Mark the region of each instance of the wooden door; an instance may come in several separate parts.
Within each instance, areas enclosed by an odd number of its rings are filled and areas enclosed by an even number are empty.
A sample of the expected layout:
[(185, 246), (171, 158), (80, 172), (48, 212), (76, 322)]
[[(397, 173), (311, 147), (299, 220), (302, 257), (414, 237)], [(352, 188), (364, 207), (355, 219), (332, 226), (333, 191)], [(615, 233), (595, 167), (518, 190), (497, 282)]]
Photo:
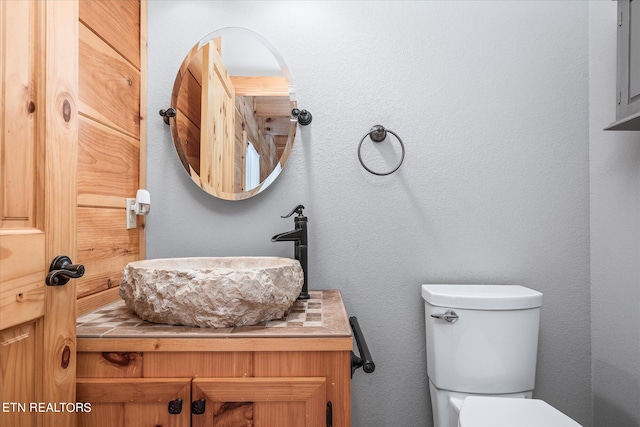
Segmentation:
[(91, 411), (78, 413), (78, 427), (121, 427), (125, 426), (148, 427), (190, 427), (191, 419), (190, 394), (191, 378), (114, 378), (110, 379), (94, 378), (79, 378), (77, 385), (77, 396), (79, 401), (91, 403)]
[(326, 427), (326, 380), (322, 377), (296, 377), (252, 378), (210, 378), (193, 380), (192, 397), (193, 402), (200, 401), (204, 403), (204, 413), (193, 415), (192, 423), (193, 427), (216, 427), (239, 426), (272, 427)]
[(61, 254), (75, 258), (77, 131), (77, 69), (78, 11), (76, 1), (0, 0), (0, 316), (0, 401), (4, 403), (0, 415), (0, 426), (75, 426), (74, 413), (68, 410), (75, 401), (75, 287), (73, 280), (64, 286), (45, 286), (45, 277), (52, 259)]
[(200, 141), (200, 176), (202, 184), (206, 191), (224, 198), (232, 197), (234, 190), (235, 117), (235, 90), (220, 55), (220, 46), (215, 44), (221, 42), (219, 38), (208, 43), (202, 47), (202, 88)]

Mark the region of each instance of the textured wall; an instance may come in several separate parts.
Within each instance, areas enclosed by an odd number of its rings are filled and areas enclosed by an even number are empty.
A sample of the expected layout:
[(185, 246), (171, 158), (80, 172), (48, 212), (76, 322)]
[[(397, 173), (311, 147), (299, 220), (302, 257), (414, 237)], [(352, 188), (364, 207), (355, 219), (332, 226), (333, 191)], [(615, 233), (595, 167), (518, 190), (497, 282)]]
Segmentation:
[(590, 29), (590, 166), (591, 210), (592, 362), (594, 409), (594, 426), (638, 427), (640, 423), (640, 132), (608, 132), (601, 129), (615, 120), (616, 60), (616, 4), (612, 2), (589, 2)]
[[(310, 288), (342, 290), (349, 314), (358, 316), (378, 368), (373, 375), (357, 372), (353, 380), (353, 426), (432, 426), (426, 371), (421, 283), (516, 283), (544, 292), (536, 395), (591, 427), (589, 243), (588, 98), (588, 2), (238, 2), (149, 2), (148, 181), (154, 204), (148, 220), (147, 257), (225, 255), (293, 255), (289, 243), (270, 243), (270, 236), (293, 227), (293, 221), (278, 218), (299, 203), (305, 204), (310, 226)], [(241, 202), (218, 201), (197, 188), (182, 169), (172, 145), (169, 131), (156, 112), (168, 106), (174, 77), (187, 51), (206, 33), (225, 26), (248, 27), (270, 40), (289, 65), (297, 90), (299, 105), (313, 112), (314, 122), (299, 133), (288, 164), (276, 183), (255, 198)], [(372, 176), (359, 165), (355, 148), (366, 131), (378, 122), (400, 134), (406, 145), (406, 160), (399, 171), (387, 177)], [(374, 168), (395, 162), (395, 154), (386, 143), (377, 149), (368, 144), (367, 157)]]

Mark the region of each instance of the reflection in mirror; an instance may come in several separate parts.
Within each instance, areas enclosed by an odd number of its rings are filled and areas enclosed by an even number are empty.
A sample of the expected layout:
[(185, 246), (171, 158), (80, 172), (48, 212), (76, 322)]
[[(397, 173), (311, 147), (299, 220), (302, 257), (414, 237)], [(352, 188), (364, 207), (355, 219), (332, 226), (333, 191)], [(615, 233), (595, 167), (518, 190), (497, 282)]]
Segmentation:
[(296, 122), (291, 119), (291, 112), (296, 106), (291, 78), (284, 62), (267, 41), (252, 31), (241, 28), (223, 28), (208, 35), (191, 49), (180, 68), (174, 84), (171, 105), (177, 112), (171, 126), (174, 144), (181, 162), (191, 177), (202, 189), (219, 198), (230, 200), (240, 200), (254, 196), (269, 186), (277, 177), (288, 159), (295, 137)]

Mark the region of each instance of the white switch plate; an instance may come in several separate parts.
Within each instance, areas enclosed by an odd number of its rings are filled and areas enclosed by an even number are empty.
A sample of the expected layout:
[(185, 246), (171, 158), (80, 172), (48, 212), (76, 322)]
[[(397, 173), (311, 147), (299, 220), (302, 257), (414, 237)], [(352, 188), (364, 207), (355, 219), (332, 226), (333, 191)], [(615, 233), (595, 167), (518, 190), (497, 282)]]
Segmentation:
[(136, 216), (134, 209), (136, 201), (136, 198), (126, 198), (126, 229), (133, 229), (137, 227), (137, 223)]

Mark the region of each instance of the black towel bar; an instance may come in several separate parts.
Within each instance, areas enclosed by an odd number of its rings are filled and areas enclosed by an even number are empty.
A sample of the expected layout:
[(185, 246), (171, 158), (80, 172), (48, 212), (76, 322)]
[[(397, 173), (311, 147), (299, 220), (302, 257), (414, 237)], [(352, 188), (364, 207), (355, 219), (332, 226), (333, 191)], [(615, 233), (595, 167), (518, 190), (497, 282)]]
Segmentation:
[(353, 373), (358, 369), (362, 367), (365, 373), (372, 373), (375, 369), (375, 364), (373, 361), (365, 339), (356, 317), (353, 316), (349, 318), (349, 322), (354, 335), (357, 347), (359, 352), (359, 356), (356, 356), (352, 350), (351, 353), (351, 375), (353, 378)]

